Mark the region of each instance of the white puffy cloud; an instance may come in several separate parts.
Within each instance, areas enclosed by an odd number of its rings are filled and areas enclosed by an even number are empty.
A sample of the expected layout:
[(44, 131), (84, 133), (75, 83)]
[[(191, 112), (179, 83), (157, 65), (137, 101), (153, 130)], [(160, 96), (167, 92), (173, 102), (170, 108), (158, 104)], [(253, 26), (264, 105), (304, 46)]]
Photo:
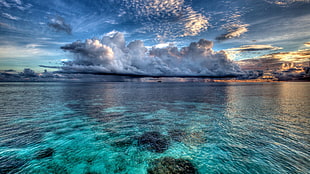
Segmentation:
[(226, 52), (222, 51), (213, 51), (213, 42), (201, 38), (198, 42), (193, 42), (187, 47), (180, 49), (171, 45), (164, 48), (158, 48), (154, 47), (148, 50), (140, 40), (133, 41), (126, 45), (124, 37), (122, 33), (116, 33), (112, 36), (104, 36), (101, 40), (97, 39), (88, 39), (84, 42), (78, 41), (66, 45), (60, 48), (66, 51), (73, 53), (74, 57), (72, 61), (64, 62), (63, 70), (67, 71), (76, 72), (103, 73), (124, 74), (153, 76), (220, 76), (237, 75), (241, 73), (237, 64), (228, 59)]
[(76, 53), (76, 58), (75, 56), (76, 61), (83, 65), (99, 65), (104, 64), (110, 61), (114, 56), (114, 54), (111, 48), (107, 46), (102, 44), (99, 40), (91, 39), (87, 39), (84, 43), (79, 41), (77, 41), (69, 45), (61, 47), (65, 50), (70, 50), (71, 52)]

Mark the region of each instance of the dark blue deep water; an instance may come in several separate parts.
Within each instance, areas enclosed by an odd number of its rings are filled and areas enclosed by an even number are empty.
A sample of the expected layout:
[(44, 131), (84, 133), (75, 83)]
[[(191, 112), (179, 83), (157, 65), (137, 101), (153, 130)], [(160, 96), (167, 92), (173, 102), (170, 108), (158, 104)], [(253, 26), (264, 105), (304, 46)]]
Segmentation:
[(161, 83), (124, 82), (120, 83), (0, 83), (0, 173), (20, 173), (99, 174), (111, 174), (115, 173), (126, 174), (165, 173), (182, 172), (182, 167), (189, 169), (185, 173), (216, 174), (251, 174), (260, 173), (273, 174), (310, 173), (310, 83), (293, 82), (287, 83)]

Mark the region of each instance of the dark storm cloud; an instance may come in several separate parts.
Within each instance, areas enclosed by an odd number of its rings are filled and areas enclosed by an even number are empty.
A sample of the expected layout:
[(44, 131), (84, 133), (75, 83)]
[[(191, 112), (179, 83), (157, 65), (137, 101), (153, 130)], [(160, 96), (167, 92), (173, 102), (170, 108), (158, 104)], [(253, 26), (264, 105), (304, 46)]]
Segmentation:
[[(69, 73), (64, 71), (56, 71), (52, 72), (45, 70), (42, 72), (38, 73), (31, 69), (27, 68), (25, 68), (22, 72), (18, 72), (14, 70), (0, 70), (0, 82), (33, 82), (33, 81), (40, 82), (51, 82), (59, 81), (64, 82), (62, 81), (69, 82), (114, 82), (135, 81), (140, 81), (140, 79), (139, 78), (135, 78), (123, 76), (105, 75), (105, 76), (94, 74), (81, 73), (77, 74), (73, 73)], [(60, 67), (52, 66), (39, 66), (42, 67), (57, 69), (60, 69)]]
[(48, 22), (48, 26), (54, 29), (58, 32), (62, 31), (68, 33), (66, 34), (70, 34), (72, 33), (72, 29), (70, 25), (71, 24), (67, 24), (64, 19), (65, 18), (59, 17), (61, 16), (57, 16), (53, 18)]
[(131, 42), (126, 46), (124, 37), (122, 33), (117, 33), (113, 36), (104, 36), (101, 40), (95, 39), (88, 39), (84, 42), (78, 41), (66, 45), (60, 48), (74, 54), (74, 60), (64, 63), (63, 69), (67, 71), (103, 73), (126, 74), (152, 76), (220, 76), (237, 75), (242, 73), (234, 62), (228, 59), (226, 52), (222, 51), (213, 51), (213, 42), (203, 39), (199, 40), (199, 42), (192, 42), (188, 47), (184, 47), (180, 50), (172, 45), (165, 48), (153, 48), (149, 50), (146, 49), (142, 41), (138, 40)]

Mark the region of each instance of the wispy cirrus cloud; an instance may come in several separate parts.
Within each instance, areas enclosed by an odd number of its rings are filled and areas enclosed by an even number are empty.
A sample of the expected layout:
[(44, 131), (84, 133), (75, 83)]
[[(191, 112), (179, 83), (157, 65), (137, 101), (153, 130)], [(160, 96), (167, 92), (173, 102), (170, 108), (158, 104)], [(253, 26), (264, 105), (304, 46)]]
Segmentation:
[(246, 28), (250, 25), (246, 24), (241, 25), (239, 24), (232, 24), (234, 25), (230, 25), (226, 27), (227, 29), (227, 33), (221, 35), (215, 38), (217, 39), (215, 40), (222, 41), (230, 39), (240, 37), (240, 36), (248, 31), (248, 28)]
[(42, 45), (36, 44), (28, 44), (23, 46), (19, 45), (20, 46), (14, 45), (4, 45), (0, 46), (0, 59), (3, 58), (21, 58), (28, 57), (45, 56), (51, 56), (56, 55), (54, 56), (58, 55), (54, 53), (49, 50), (42, 48)]
[(7, 2), (5, 1), (7, 0), (0, 0), (0, 5), (6, 7), (6, 8), (10, 8), (12, 6)]
[(9, 24), (0, 22), (0, 27), (1, 27), (11, 30), (15, 30), (17, 29)]
[(240, 60), (245, 58), (247, 59), (256, 57), (259, 55), (261, 56), (272, 53), (277, 50), (283, 49), (284, 48), (270, 45), (261, 45), (255, 44), (257, 45), (244, 45), (239, 47), (231, 48), (225, 50), (229, 56), (231, 60)]
[(32, 7), (33, 6), (29, 3), (24, 3), (20, 0), (0, 0), (0, 6), (2, 6), (6, 8), (16, 8), (22, 11), (23, 11)]
[(245, 45), (235, 48), (231, 48), (227, 50), (230, 51), (245, 52), (260, 51), (275, 50), (279, 50), (284, 48), (280, 47), (278, 47), (270, 45)]
[(297, 63), (310, 61), (310, 49), (305, 49), (296, 51), (288, 52), (283, 52), (275, 53), (263, 56), (262, 58), (267, 58), (276, 59), (280, 61), (297, 62)]
[(16, 4), (21, 5), (22, 4), (21, 0), (11, 0), (14, 1)]
[(2, 13), (2, 17), (3, 16), (8, 19), (13, 20), (20, 20), (20, 18), (7, 13)]
[(269, 3), (274, 4), (281, 6), (284, 6), (289, 5), (296, 2), (309, 3), (310, 3), (310, 0), (263, 0)]
[(310, 42), (305, 42), (304, 45), (308, 47), (310, 47)]

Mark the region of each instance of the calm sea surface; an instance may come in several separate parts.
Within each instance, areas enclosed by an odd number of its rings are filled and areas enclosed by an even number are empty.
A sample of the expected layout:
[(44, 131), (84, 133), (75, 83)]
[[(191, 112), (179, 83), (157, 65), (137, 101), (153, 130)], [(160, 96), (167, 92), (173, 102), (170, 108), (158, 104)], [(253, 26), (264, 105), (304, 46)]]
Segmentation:
[(182, 173), (219, 174), (251, 174), (260, 173), (273, 174), (310, 173), (310, 83), (295, 82), (285, 83), (144, 83), (122, 82), (120, 83), (0, 83), (0, 173), (34, 173), (111, 174), (115, 173), (126, 174), (167, 173), (172, 171)]

